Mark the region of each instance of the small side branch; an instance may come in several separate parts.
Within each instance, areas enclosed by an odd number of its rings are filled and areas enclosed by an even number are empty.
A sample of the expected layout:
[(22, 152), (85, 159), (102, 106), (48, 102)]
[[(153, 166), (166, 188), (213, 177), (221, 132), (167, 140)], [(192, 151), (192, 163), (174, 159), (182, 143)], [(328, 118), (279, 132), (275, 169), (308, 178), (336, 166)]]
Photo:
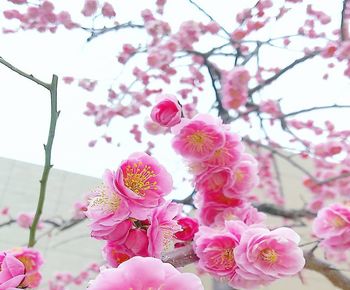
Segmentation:
[(52, 147), (54, 139), (57, 120), (59, 116), (59, 111), (57, 111), (57, 91), (58, 77), (54, 74), (49, 88), (50, 92), (51, 100), (51, 115), (49, 132), (47, 142), (44, 146), (45, 154), (45, 162), (43, 171), (42, 176), (40, 182), (40, 191), (39, 198), (37, 206), (36, 211), (30, 231), (28, 247), (32, 247), (36, 244), (36, 239), (35, 237), (37, 228), (42, 212), (44, 204), (46, 192), (47, 183), (50, 170), (53, 166), (51, 163), (51, 155)]
[(5, 60), (1, 57), (0, 58), (0, 63), (4, 65), (13, 71), (26, 78), (40, 85), (49, 90), (50, 90), (50, 84), (44, 82), (38, 79), (31, 74), (28, 74), (19, 69), (15, 67), (11, 64)]

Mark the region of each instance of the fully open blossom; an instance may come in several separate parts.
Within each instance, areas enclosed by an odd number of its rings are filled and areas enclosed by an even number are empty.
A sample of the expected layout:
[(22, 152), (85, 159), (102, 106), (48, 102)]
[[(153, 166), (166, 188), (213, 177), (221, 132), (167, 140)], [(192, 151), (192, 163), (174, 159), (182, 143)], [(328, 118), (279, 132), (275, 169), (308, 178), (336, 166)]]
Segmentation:
[(17, 289), (16, 287), (18, 287), (21, 283), (25, 277), (25, 268), (22, 262), (15, 257), (10, 253), (1, 253), (0, 256), (0, 290)]
[(114, 188), (115, 191), (125, 198), (131, 211), (131, 216), (141, 220), (145, 219), (150, 213), (150, 208), (155, 208), (164, 202), (163, 196), (169, 193), (172, 189), (172, 178), (165, 168), (157, 162), (157, 160), (144, 153), (134, 153), (126, 160), (122, 162), (122, 163), (116, 172), (107, 171), (105, 175), (105, 182)]
[(237, 272), (243, 279), (255, 281), (270, 282), (282, 277), (292, 276), (298, 273), (304, 267), (305, 261), (302, 250), (297, 246), (301, 239), (294, 231), (288, 228), (279, 228), (272, 231), (260, 227), (252, 226), (242, 234), (239, 246), (234, 249), (234, 256), (238, 267)]
[(203, 160), (207, 159), (218, 149), (223, 146), (225, 139), (225, 135), (223, 129), (218, 120), (209, 115), (198, 115), (190, 120), (183, 120), (179, 125), (175, 126), (173, 130), (175, 134), (172, 145), (175, 151), (185, 158), (192, 160)]
[(314, 220), (313, 225), (313, 231), (315, 235), (319, 238), (325, 238), (338, 237), (343, 234), (347, 234), (350, 238), (350, 207), (337, 203), (321, 209), (318, 213), (317, 216)]
[(162, 251), (166, 251), (171, 249), (174, 238), (175, 233), (181, 230), (181, 226), (179, 226), (176, 219), (180, 215), (181, 211), (181, 205), (177, 204), (173, 202), (168, 202), (163, 205), (159, 207), (154, 210), (150, 219), (150, 225), (147, 232), (147, 235), (149, 239), (149, 255), (155, 257), (160, 258)]
[(241, 198), (246, 195), (257, 185), (259, 180), (258, 173), (258, 163), (250, 154), (244, 153), (237, 166), (233, 170), (233, 177), (234, 181), (232, 186), (227, 190), (224, 191), (224, 194), (229, 197), (234, 197), (236, 196)]
[(171, 127), (181, 122), (181, 107), (178, 101), (175, 96), (171, 95), (161, 95), (157, 98), (156, 102), (157, 102), (155, 106), (154, 106), (152, 110), (151, 115), (152, 120), (162, 126), (167, 127)]
[(216, 277), (224, 277), (228, 279), (232, 278), (236, 272), (237, 266), (235, 261), (234, 250), (239, 244), (242, 232), (246, 229), (245, 223), (238, 221), (227, 222), (225, 229), (216, 229), (203, 226), (200, 227), (198, 232), (195, 236), (194, 240), (195, 244), (194, 248), (196, 253), (199, 258), (199, 262), (198, 264), (200, 268)]
[(139, 290), (149, 289), (160, 290), (182, 290), (186, 289), (197, 290), (204, 290), (203, 286), (199, 278), (195, 275), (191, 273), (181, 273), (171, 265), (154, 258), (133, 257), (129, 260), (121, 264), (118, 268), (110, 269), (106, 269), (101, 272), (94, 281), (92, 281), (88, 289), (91, 290), (124, 290), (128, 289)]

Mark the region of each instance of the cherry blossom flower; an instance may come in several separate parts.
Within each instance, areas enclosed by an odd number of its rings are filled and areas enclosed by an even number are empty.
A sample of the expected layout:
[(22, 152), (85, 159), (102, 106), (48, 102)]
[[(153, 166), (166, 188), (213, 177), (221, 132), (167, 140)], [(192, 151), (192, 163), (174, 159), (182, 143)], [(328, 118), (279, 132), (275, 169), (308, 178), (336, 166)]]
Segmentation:
[(149, 257), (134, 257), (129, 260), (121, 264), (118, 268), (101, 270), (103, 271), (90, 283), (89, 290), (123, 290), (127, 289), (140, 290), (144, 289), (167, 290), (181, 290), (185, 289), (198, 290), (205, 290), (199, 278), (195, 275), (191, 273), (181, 273), (170, 264), (164, 263), (157, 259)]

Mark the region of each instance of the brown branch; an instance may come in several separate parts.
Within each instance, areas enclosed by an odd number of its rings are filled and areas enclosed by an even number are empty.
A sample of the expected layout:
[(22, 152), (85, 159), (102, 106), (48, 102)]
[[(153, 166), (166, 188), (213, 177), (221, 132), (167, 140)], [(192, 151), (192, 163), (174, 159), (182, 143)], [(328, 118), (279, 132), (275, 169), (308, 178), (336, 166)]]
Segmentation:
[(297, 65), (304, 62), (305, 61), (314, 57), (319, 54), (319, 51), (315, 51), (296, 60), (287, 66), (282, 69), (277, 73), (273, 76), (265, 80), (264, 82), (249, 90), (249, 96), (250, 96), (254, 93), (260, 90), (271, 83), (276, 80), (283, 75), (288, 71)]
[(92, 28), (80, 27), (84, 30), (87, 31), (92, 34), (87, 38), (87, 42), (89, 42), (98, 37), (106, 33), (113, 31), (117, 31), (122, 29), (131, 28), (140, 28), (140, 29), (144, 28), (144, 25), (136, 24), (130, 21), (122, 24), (118, 24), (112, 27), (105, 27), (98, 29)]
[(294, 116), (300, 114), (309, 112), (317, 110), (329, 109), (336, 108), (350, 108), (350, 105), (341, 105), (333, 104), (335, 105), (319, 106), (313, 107), (305, 109), (304, 109), (297, 111), (285, 114), (277, 118), (280, 119), (284, 119), (288, 117)]
[(343, 41), (346, 39), (346, 35), (345, 28), (346, 30), (345, 21), (346, 21), (345, 16), (346, 9), (348, 2), (348, 0), (343, 0), (342, 10), (341, 15), (340, 32), (340, 36), (342, 41)]
[[(346, 276), (339, 270), (335, 268), (330, 264), (314, 256), (312, 251), (304, 251), (304, 257), (306, 261), (305, 268), (319, 273), (326, 277), (333, 285), (341, 289), (346, 290), (350, 290), (350, 279)], [(196, 255), (192, 245), (187, 245), (187, 246), (176, 249), (166, 254), (162, 257), (162, 261), (171, 264), (175, 267), (183, 267), (194, 262), (198, 261), (198, 257)]]
[(307, 269), (318, 272), (319, 273), (326, 277), (333, 285), (341, 289), (346, 290), (350, 290), (350, 279), (346, 276), (339, 270), (335, 268), (330, 264), (314, 256), (313, 253), (304, 251), (304, 255), (306, 262), (305, 269)]
[(317, 215), (305, 209), (298, 209), (300, 210), (292, 209), (285, 209), (277, 206), (273, 204), (265, 203), (261, 203), (263, 204), (255, 204), (254, 207), (255, 207), (260, 211), (266, 213), (270, 215), (277, 216), (289, 219), (309, 218), (313, 218)]

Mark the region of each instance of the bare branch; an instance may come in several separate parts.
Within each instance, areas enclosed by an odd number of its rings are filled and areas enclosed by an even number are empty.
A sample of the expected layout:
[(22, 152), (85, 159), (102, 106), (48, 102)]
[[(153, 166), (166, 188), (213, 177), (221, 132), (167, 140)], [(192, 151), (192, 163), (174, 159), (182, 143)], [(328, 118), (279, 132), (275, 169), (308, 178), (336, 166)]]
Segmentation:
[(28, 74), (19, 69), (15, 67), (11, 64), (5, 60), (1, 57), (0, 58), (0, 63), (1, 63), (10, 69), (22, 76), (40, 85), (49, 90), (50, 90), (50, 84), (44, 82), (38, 79), (31, 74)]
[(136, 24), (130, 21), (122, 24), (118, 24), (112, 27), (104, 27), (99, 29), (82, 27), (82, 29), (91, 33), (91, 35), (87, 38), (87, 42), (89, 42), (98, 37), (106, 33), (113, 31), (117, 31), (122, 29), (131, 28), (140, 28), (140, 29), (144, 28), (144, 25)]
[(260, 211), (274, 216), (277, 216), (289, 219), (309, 218), (313, 218), (317, 215), (305, 209), (298, 209), (300, 210), (292, 209), (285, 209), (277, 206), (273, 204), (264, 203), (262, 204), (257, 204), (253, 205)]
[[(312, 251), (304, 251), (304, 257), (306, 261), (305, 269), (313, 270), (323, 275), (335, 286), (341, 289), (346, 290), (350, 290), (350, 279), (330, 264), (314, 256)], [(198, 261), (198, 257), (196, 255), (191, 244), (184, 247), (179, 248), (167, 253), (162, 257), (162, 261), (171, 264), (175, 267), (183, 267), (194, 262)]]
[(346, 33), (345, 29), (347, 29), (346, 25), (345, 24), (345, 13), (348, 2), (348, 0), (343, 0), (343, 3), (341, 15), (340, 32), (340, 36), (342, 41), (344, 41), (346, 38)]
[(288, 71), (297, 65), (306, 61), (307, 60), (312, 58), (319, 54), (319, 51), (316, 51), (296, 60), (287, 66), (282, 69), (277, 73), (273, 76), (264, 81), (264, 82), (249, 90), (249, 94), (250, 96), (254, 93), (260, 90), (271, 83), (276, 80), (283, 75)]
[(305, 252), (304, 250), (304, 255), (306, 262), (305, 268), (311, 270), (315, 271), (323, 275), (335, 286), (340, 288), (341, 289), (346, 290), (350, 290), (350, 279), (333, 266), (330, 264), (320, 259), (315, 257), (312, 252)]

